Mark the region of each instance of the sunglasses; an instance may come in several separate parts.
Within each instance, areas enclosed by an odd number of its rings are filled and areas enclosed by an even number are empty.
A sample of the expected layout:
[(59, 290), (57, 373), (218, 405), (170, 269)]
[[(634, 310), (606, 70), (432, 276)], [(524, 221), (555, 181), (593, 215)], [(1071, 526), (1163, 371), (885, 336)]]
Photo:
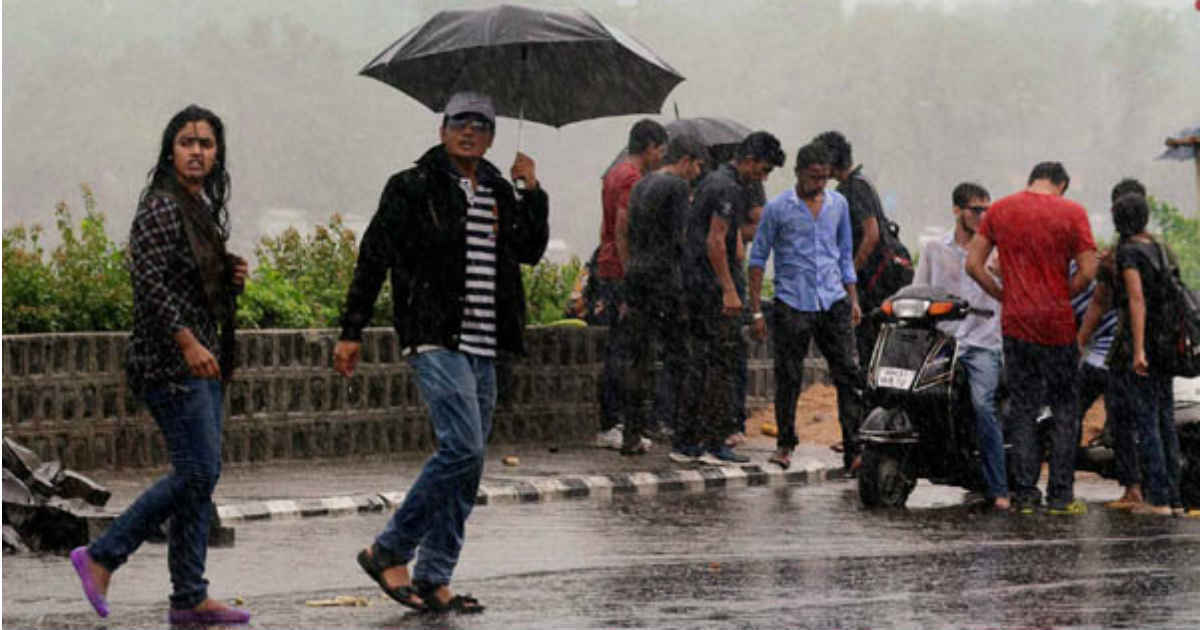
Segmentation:
[(468, 128), (475, 132), (484, 133), (488, 133), (492, 131), (493, 127), (492, 123), (484, 119), (474, 116), (468, 115), (466, 116), (458, 116), (449, 118), (447, 122), (447, 126), (450, 130), (457, 131), (461, 131)]

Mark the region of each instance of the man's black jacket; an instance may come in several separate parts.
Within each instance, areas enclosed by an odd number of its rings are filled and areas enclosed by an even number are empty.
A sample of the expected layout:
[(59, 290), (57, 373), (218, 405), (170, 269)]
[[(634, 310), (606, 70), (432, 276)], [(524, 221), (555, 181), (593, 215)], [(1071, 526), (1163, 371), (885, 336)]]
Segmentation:
[[(362, 329), (368, 324), (385, 275), (390, 269), (394, 303), (394, 323), (401, 349), (414, 349), (420, 345), (439, 345), (456, 350), (459, 344), (465, 292), (467, 198), (443, 145), (437, 145), (425, 153), (414, 167), (391, 176), (384, 189), (378, 209), (363, 236), (353, 278), (341, 320), (343, 340), (360, 340)], [(536, 264), (544, 252), (549, 238), (547, 194), (539, 188), (525, 191), (518, 202), (511, 186), (493, 164), (481, 159), (476, 172), (478, 184), (491, 189), (498, 211), (496, 298), (497, 340), (499, 349), (523, 354), (522, 331), (527, 317), (519, 263)]]

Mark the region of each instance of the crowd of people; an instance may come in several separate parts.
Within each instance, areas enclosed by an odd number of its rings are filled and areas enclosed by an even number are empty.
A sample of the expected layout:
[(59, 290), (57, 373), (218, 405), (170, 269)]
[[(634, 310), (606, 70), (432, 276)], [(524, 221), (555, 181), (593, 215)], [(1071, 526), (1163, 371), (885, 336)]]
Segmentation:
[[(586, 291), (593, 321), (611, 327), (601, 388), (602, 426), (595, 443), (631, 455), (646, 454), (655, 436), (670, 441), (669, 458), (675, 462), (726, 465), (746, 462), (735, 447), (744, 440), (747, 338), (773, 336), (777, 443), (769, 462), (787, 469), (796, 444), (795, 415), (810, 343), (815, 341), (836, 388), (844, 475), (853, 477), (861, 459), (856, 432), (866, 410), (866, 371), (878, 332), (878, 320), (866, 316), (888, 296), (876, 286), (891, 226), (875, 190), (854, 161), (850, 142), (838, 130), (821, 133), (795, 153), (793, 186), (768, 202), (761, 183), (786, 160), (777, 139), (767, 132), (753, 132), (724, 160), (691, 137), (669, 137), (664, 128), (647, 118), (632, 126), (627, 154), (603, 176), (601, 241), (592, 265), (597, 278)], [(1042, 505), (1052, 514), (1079, 514), (1087, 509), (1072, 493), (1083, 414), (1103, 395), (1106, 414), (1105, 436), (1114, 444), (1122, 496), (1107, 506), (1163, 516), (1179, 511), (1179, 448), (1173, 420), (1168, 350), (1161, 345), (1167, 274), (1175, 267), (1170, 252), (1145, 231), (1149, 216), (1145, 187), (1127, 178), (1112, 189), (1112, 217), (1119, 236), (1115, 247), (1098, 254), (1085, 208), (1064, 197), (1071, 178), (1060, 162), (1036, 164), (1024, 189), (995, 201), (979, 183), (961, 182), (951, 190), (952, 228), (924, 245), (912, 282), (940, 288), (965, 299), (975, 310), (963, 320), (939, 324), (957, 340), (957, 357), (969, 384), (987, 507), (1028, 512)], [(773, 301), (763, 304), (762, 291), (767, 260), (773, 260)], [(1049, 476), (1044, 499), (1037, 483), (1045, 451), (1049, 453)], [(1014, 395), (1002, 415), (996, 397), (1002, 380)], [(1049, 431), (1036, 428), (1043, 406), (1051, 408)], [(663, 362), (656, 380), (651, 366)]]
[[(672, 461), (724, 466), (749, 461), (735, 449), (744, 437), (747, 340), (773, 334), (778, 442), (769, 462), (787, 469), (796, 444), (795, 409), (811, 340), (826, 358), (837, 390), (845, 470), (853, 475), (865, 385), (863, 366), (877, 332), (865, 314), (887, 296), (880, 279), (898, 247), (875, 190), (853, 163), (850, 143), (836, 130), (821, 134), (795, 152), (795, 185), (768, 202), (762, 183), (787, 160), (778, 138), (762, 130), (748, 134), (729, 154), (718, 156), (694, 137), (673, 137), (657, 122), (642, 119), (630, 130), (627, 156), (603, 176), (603, 225), (590, 292), (593, 316), (611, 327), (603, 383), (604, 443), (615, 443), (626, 456), (645, 455), (655, 434), (670, 435)], [(1146, 231), (1148, 208), (1143, 186), (1127, 179), (1113, 188), (1112, 218), (1120, 237), (1114, 249), (1098, 256), (1083, 206), (1063, 198), (1070, 180), (1061, 163), (1036, 165), (1026, 189), (996, 201), (979, 184), (963, 183), (952, 192), (954, 228), (925, 248), (916, 281), (943, 287), (1003, 316), (963, 320), (955, 329), (976, 412), (987, 494), (993, 508), (1031, 510), (1041, 502), (1035, 416), (1045, 401), (1054, 409), (1047, 506), (1052, 513), (1077, 514), (1085, 508), (1073, 498), (1073, 461), (1083, 409), (1103, 393), (1125, 494), (1109, 506), (1164, 516), (1181, 509), (1170, 373), (1160, 344), (1171, 254)], [(519, 265), (537, 263), (547, 246), (549, 201), (531, 157), (518, 152), (506, 178), (484, 155), (494, 141), (496, 111), (488, 95), (462, 91), (447, 99), (439, 129), (440, 142), (388, 181), (361, 243), (333, 354), (333, 369), (349, 378), (362, 356), (361, 340), (384, 281), (391, 278), (396, 336), (429, 411), (438, 446), (382, 532), (356, 556), (364, 573), (400, 605), (423, 611), (477, 613), (485, 608), (477, 599), (449, 588), (479, 485), (497, 394), (495, 359), (501, 353), (522, 354), (525, 306)], [(107, 594), (113, 574), (169, 519), (170, 623), (242, 624), (251, 614), (209, 597), (204, 575), (213, 490), (220, 475), (223, 387), (233, 375), (235, 298), (244, 288), (248, 262), (227, 250), (229, 181), (224, 125), (214, 112), (192, 105), (170, 119), (134, 217), (129, 242), (135, 321), (126, 363), (128, 381), (163, 432), (173, 470), (139, 497), (98, 540), (69, 554), (85, 595), (100, 617), (108, 614)], [(1001, 371), (1014, 390), (1005, 418), (997, 418), (995, 394)], [(773, 259), (774, 301), (763, 305), (764, 268)], [(1012, 476), (1005, 471), (1004, 434), (1012, 444)], [(652, 365), (662, 357), (667, 365), (655, 382)]]
[[(863, 315), (885, 298), (873, 283), (867, 291), (857, 285), (859, 275), (876, 281), (884, 252), (886, 218), (877, 193), (853, 161), (851, 145), (838, 131), (823, 132), (797, 153), (795, 188), (768, 203), (763, 185), (773, 169), (782, 167), (787, 158), (776, 136), (764, 131), (751, 133), (731, 151), (710, 150), (692, 137), (669, 138), (663, 126), (646, 118), (630, 129), (627, 157), (611, 167), (603, 177), (600, 244), (589, 266), (592, 276), (584, 292), (588, 319), (611, 329), (601, 390), (602, 426), (595, 443), (633, 456), (648, 452), (654, 435), (670, 440), (669, 458), (679, 463), (738, 464), (749, 460), (735, 449), (745, 438), (748, 342), (741, 329), (760, 340), (766, 337), (768, 311), (775, 336), (776, 414), (780, 432), (778, 448), (770, 460), (786, 468), (797, 442), (794, 427), (795, 402), (803, 387), (803, 362), (812, 339), (829, 362), (837, 393), (845, 473), (852, 474), (857, 459), (856, 426), (864, 411), (864, 376), (858, 357), (870, 355), (877, 327)], [(774, 300), (766, 309), (761, 302), (764, 266), (774, 252)], [(655, 382), (649, 369), (657, 359), (665, 365)], [(839, 182), (836, 191), (826, 188), (831, 177)]]

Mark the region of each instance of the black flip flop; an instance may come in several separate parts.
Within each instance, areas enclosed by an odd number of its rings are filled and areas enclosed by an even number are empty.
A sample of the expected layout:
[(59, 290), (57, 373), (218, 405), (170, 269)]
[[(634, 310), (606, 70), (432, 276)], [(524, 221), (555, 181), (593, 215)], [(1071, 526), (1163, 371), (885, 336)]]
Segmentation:
[[(401, 605), (423, 612), (429, 609), (424, 599), (413, 586), (407, 586), (389, 587), (382, 574), (387, 567), (382, 567), (374, 560), (376, 548), (373, 544), (369, 554), (364, 548), (357, 556), (357, 562), (367, 575), (373, 579), (386, 594)], [(414, 596), (422, 601), (412, 601)]]
[(453, 612), (461, 614), (476, 614), (481, 613), (485, 610), (485, 606), (481, 605), (479, 600), (468, 594), (461, 594), (453, 596), (449, 601), (443, 603), (437, 599), (435, 592), (443, 585), (420, 580), (414, 580), (413, 585), (419, 597), (425, 602), (426, 610), (432, 613), (441, 614)]

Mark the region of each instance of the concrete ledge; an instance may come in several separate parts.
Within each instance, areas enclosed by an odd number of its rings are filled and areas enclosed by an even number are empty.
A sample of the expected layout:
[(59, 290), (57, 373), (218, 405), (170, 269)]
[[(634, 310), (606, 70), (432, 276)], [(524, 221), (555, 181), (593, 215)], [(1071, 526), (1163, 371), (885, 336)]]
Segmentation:
[[(624, 494), (651, 495), (662, 493), (698, 493), (718, 488), (735, 488), (813, 483), (829, 479), (840, 470), (813, 459), (794, 461), (791, 468), (785, 471), (773, 465), (752, 464), (735, 467), (703, 467), (653, 472), (615, 473), (605, 475), (573, 476), (520, 480), (504, 483), (481, 484), (476, 501), (476, 506), (546, 502), (576, 499), (610, 500), (613, 496)], [(222, 522), (293, 519), (375, 512), (397, 508), (404, 500), (405, 492), (394, 491), (368, 495), (360, 495), (298, 500), (271, 500), (217, 506), (217, 511)]]

